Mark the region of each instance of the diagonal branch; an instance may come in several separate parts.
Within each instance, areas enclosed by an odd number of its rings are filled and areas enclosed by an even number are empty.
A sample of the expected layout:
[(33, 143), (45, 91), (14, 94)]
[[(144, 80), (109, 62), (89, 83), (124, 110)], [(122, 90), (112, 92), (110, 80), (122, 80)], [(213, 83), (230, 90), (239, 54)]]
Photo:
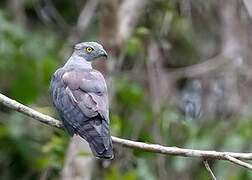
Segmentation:
[(239, 164), (239, 165), (249, 169), (252, 170), (252, 165), (248, 163), (242, 161), (231, 156), (227, 154), (225, 155), (226, 159), (227, 160), (235, 164)]
[(210, 174), (213, 180), (217, 180), (217, 179), (211, 169), (207, 161), (208, 160), (203, 160), (203, 162), (207, 170)]
[(63, 125), (60, 121), (53, 118), (47, 115), (45, 115), (26, 106), (18, 102), (7, 97), (0, 93), (0, 103), (12, 109), (22, 113), (39, 121), (43, 123), (57, 128), (64, 129), (63, 126)]
[[(191, 157), (201, 158), (208, 159), (214, 159), (225, 160), (229, 161), (233, 163), (252, 170), (252, 165), (251, 165), (238, 159), (248, 160), (252, 160), (252, 153), (244, 153), (224, 152), (220, 152), (205, 150), (201, 150), (187, 149), (175, 147), (169, 147), (156, 144), (149, 144), (141, 142), (133, 141), (112, 136), (113, 143), (119, 144), (125, 147), (136, 149), (144, 151), (157, 153), (176, 156)], [(62, 122), (58, 120), (34, 110), (18, 102), (7, 97), (0, 93), (0, 103), (12, 109), (22, 113), (39, 121), (50, 126), (58, 128), (63, 129)]]

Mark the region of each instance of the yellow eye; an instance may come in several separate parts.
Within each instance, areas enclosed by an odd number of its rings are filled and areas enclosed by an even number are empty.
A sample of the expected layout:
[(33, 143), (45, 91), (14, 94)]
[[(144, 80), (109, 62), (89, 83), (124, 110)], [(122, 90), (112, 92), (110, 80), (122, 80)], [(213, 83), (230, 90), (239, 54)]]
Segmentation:
[(87, 47), (86, 49), (88, 53), (90, 53), (94, 50), (90, 47)]

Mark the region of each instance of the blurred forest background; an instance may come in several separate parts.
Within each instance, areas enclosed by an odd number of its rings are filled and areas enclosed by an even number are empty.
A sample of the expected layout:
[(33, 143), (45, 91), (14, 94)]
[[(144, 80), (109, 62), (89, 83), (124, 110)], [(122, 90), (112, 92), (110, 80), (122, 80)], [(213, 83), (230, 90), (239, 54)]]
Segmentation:
[[(81, 41), (99, 41), (110, 55), (107, 61), (99, 60), (93, 66), (101, 71), (106, 77), (110, 94), (111, 129), (112, 135), (134, 140), (171, 146), (222, 151), (251, 152), (252, 148), (252, 30), (252, 0), (81, 0), (0, 0), (0, 92), (43, 113), (57, 117), (49, 97), (49, 84), (51, 76), (56, 69), (63, 65), (72, 52), (72, 45)], [(0, 180), (19, 179), (39, 179), (43, 180), (74, 179), (132, 180), (137, 179), (152, 180), (161, 179), (198, 180), (211, 179), (201, 160), (196, 159), (161, 155), (114, 146), (115, 158), (111, 161), (100, 161), (86, 153), (87, 146), (74, 137), (72, 141), (65, 132), (43, 125), (0, 105)], [(252, 172), (227, 162), (211, 160), (209, 163), (217, 178), (232, 180), (240, 179), (245, 180), (252, 179)]]

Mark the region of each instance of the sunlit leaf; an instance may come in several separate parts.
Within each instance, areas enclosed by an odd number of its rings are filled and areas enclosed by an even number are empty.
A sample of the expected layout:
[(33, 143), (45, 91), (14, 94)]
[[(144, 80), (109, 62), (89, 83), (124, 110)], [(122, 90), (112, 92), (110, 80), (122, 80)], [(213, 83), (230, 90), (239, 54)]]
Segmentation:
[(85, 157), (92, 156), (94, 156), (90, 153), (82, 152), (80, 153), (78, 153), (77, 156)]

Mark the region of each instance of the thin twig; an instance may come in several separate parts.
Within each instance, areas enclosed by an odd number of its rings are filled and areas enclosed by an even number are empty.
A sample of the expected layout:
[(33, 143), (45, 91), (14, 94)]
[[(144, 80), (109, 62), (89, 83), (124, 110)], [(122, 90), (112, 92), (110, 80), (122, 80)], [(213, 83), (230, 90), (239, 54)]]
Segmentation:
[[(116, 143), (129, 148), (141, 150), (151, 152), (169, 155), (188, 157), (192, 157), (208, 159), (213, 159), (226, 160), (249, 169), (252, 170), (252, 165), (239, 160), (238, 159), (248, 160), (252, 160), (252, 153), (244, 153), (224, 152), (220, 152), (205, 150), (201, 150), (187, 149), (175, 147), (168, 147), (156, 144), (149, 144), (141, 142), (133, 141), (112, 136), (113, 143)], [(20, 103), (5, 96), (0, 93), (0, 103), (12, 109), (22, 113), (39, 121), (50, 126), (58, 128), (63, 129), (63, 124), (58, 120), (34, 110)]]
[(208, 160), (203, 160), (203, 162), (207, 170), (210, 174), (213, 180), (217, 180), (217, 179), (211, 169), (207, 161)]
[(226, 159), (227, 160), (235, 164), (239, 164), (239, 165), (249, 169), (252, 170), (252, 165), (248, 163), (242, 161), (231, 156), (227, 154), (225, 155)]

